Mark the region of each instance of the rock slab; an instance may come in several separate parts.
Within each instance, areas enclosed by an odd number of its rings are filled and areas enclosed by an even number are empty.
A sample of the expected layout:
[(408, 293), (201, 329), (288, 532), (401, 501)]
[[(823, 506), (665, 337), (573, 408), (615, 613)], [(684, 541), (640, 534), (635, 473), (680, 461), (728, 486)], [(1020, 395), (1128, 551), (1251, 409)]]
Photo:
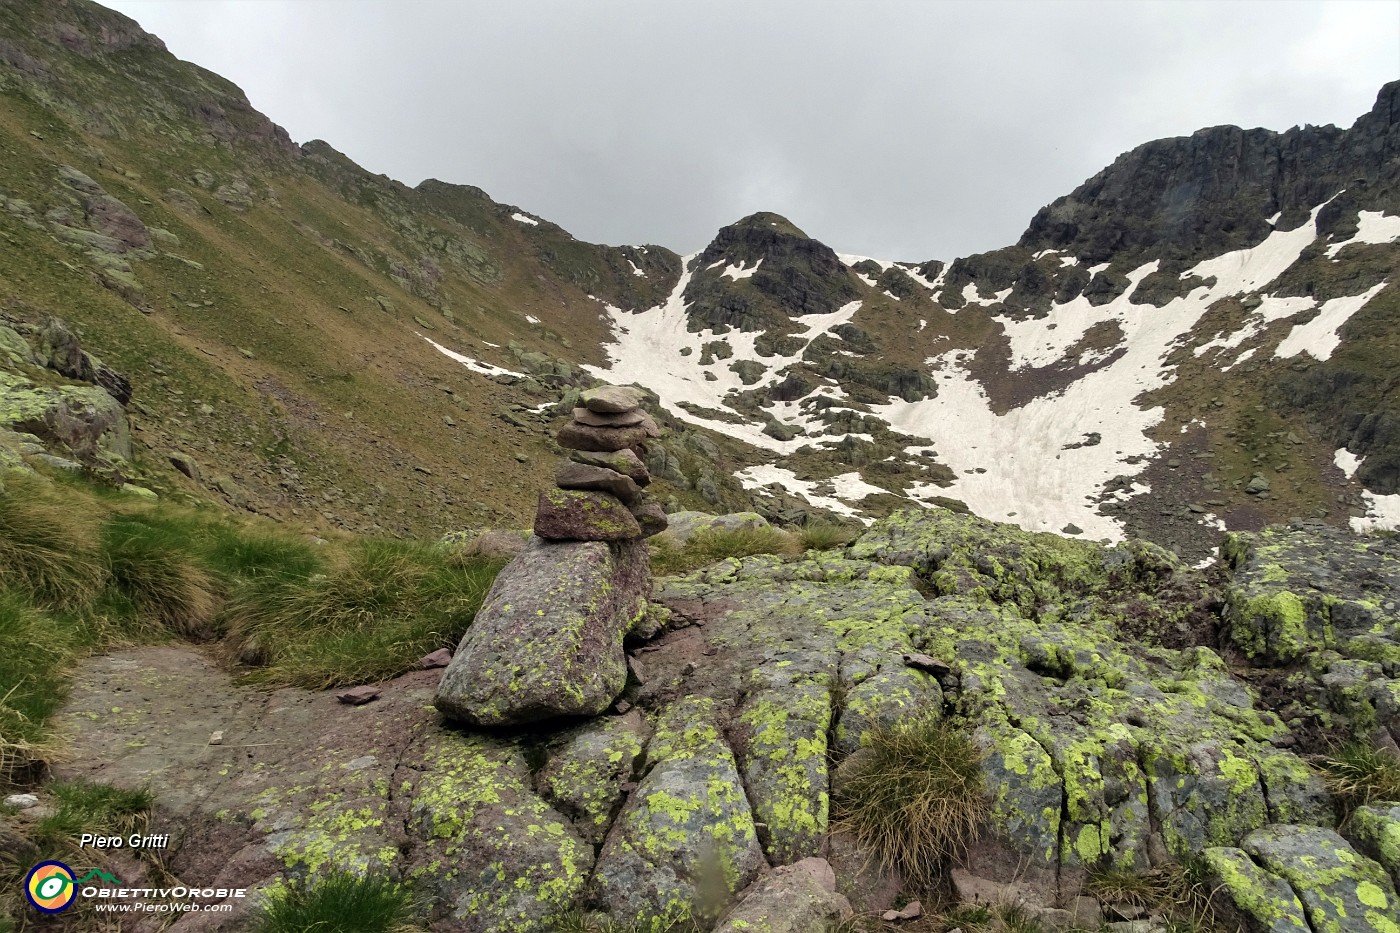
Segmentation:
[(646, 546), (643, 542), (551, 542), (533, 536), (524, 550), (500, 573), (444, 675), (435, 698), (436, 707), (449, 717), (474, 725), (495, 726), (527, 724), (567, 716), (594, 716), (606, 710), (626, 684), (627, 668), (621, 640), (645, 608), (650, 584)]

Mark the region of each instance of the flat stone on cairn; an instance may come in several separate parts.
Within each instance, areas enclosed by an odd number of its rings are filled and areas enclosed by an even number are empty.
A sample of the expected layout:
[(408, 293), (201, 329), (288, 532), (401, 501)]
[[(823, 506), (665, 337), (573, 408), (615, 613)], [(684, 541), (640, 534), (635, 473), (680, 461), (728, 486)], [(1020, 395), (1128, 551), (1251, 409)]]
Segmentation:
[(634, 447), (661, 433), (656, 423), (640, 406), (644, 394), (631, 387), (601, 386), (585, 391), (570, 423), (558, 433), (559, 444), (572, 452), (556, 473), (556, 486), (540, 493), (533, 534), (526, 548), (501, 572), (444, 674), (434, 703), (452, 719), (483, 726), (520, 725), (564, 717), (597, 715), (608, 709), (627, 683), (623, 639), (645, 612), (650, 586), (648, 551), (642, 538), (666, 530), (666, 512), (641, 491), (652, 479)]

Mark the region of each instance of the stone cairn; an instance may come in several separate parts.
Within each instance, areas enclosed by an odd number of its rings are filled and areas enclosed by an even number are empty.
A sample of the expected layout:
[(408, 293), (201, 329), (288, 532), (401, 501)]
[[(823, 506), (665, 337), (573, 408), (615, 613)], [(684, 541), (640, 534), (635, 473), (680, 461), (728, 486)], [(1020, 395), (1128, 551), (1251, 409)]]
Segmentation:
[(533, 533), (546, 540), (622, 541), (655, 535), (668, 527), (665, 512), (658, 503), (647, 499), (641, 489), (650, 483), (650, 474), (636, 450), (648, 439), (661, 436), (656, 422), (641, 408), (642, 394), (634, 388), (605, 385), (586, 390), (580, 395), (581, 406), (573, 409), (571, 421), (558, 434), (558, 443), (570, 452), (569, 459), (557, 469), (555, 487), (540, 494)]
[(571, 454), (557, 471), (555, 486), (540, 494), (533, 535), (524, 548), (498, 576), (439, 684), (434, 703), (447, 717), (476, 726), (517, 726), (563, 718), (594, 716), (605, 712), (623, 691), (629, 675), (623, 640), (647, 618), (650, 579), (648, 549), (643, 538), (666, 529), (668, 519), (660, 506), (641, 492), (651, 478), (637, 449), (661, 433), (654, 420), (641, 409), (642, 393), (629, 387), (600, 386), (583, 392), (571, 422), (559, 432), (558, 441)]

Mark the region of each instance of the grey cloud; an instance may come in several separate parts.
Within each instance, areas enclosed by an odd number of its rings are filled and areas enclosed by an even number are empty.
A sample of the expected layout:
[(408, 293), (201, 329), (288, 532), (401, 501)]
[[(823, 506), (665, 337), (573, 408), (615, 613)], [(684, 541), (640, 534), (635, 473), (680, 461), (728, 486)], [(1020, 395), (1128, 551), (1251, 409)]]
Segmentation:
[(575, 2), (391, 2), (120, 0), (112, 4), (164, 38), (175, 53), (228, 76), (299, 141), (320, 136), (369, 168), (414, 184), (426, 176), (473, 185), (560, 224), (581, 238), (612, 243), (660, 243), (686, 253), (703, 247), (717, 227), (757, 210), (775, 210), (842, 251), (902, 259), (949, 258), (1014, 242), (1033, 212), (1141, 142), (1224, 122), (1284, 129), (1302, 122), (1348, 124), (1371, 105), (1379, 85), (1400, 75), (1400, 2), (876, 2)]

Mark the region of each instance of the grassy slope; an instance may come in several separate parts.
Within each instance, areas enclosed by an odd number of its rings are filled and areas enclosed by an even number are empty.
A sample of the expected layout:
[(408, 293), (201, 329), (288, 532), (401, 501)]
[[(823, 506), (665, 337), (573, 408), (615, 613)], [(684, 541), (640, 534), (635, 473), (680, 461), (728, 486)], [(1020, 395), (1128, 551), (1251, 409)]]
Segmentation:
[[(667, 290), (677, 268), (674, 256), (653, 246), (645, 254), (579, 243), (553, 225), (528, 226), (475, 190), (433, 185), (420, 192), (368, 173), (321, 145), (309, 157), (282, 141), (233, 86), (142, 41), (129, 21), (97, 7), (0, 6), (0, 32), (39, 69), (0, 65), (0, 193), (27, 201), (40, 214), (71, 199), (56, 172), (65, 163), (85, 172), (152, 226), (171, 231), (180, 242), (156, 244), (162, 255), (132, 263), (141, 309), (101, 284), (83, 253), (0, 211), (0, 308), (30, 320), (54, 312), (79, 328), (88, 347), (132, 378), (144, 459), (156, 487), (201, 493), (165, 465), (162, 453), (179, 448), (194, 455), (210, 474), (229, 474), (260, 511), (313, 524), (419, 536), (473, 524), (528, 524), (535, 489), (546, 482), (553, 463), (544, 446), (547, 420), (523, 430), (504, 424), (497, 414), (512, 404), (532, 406), (557, 398), (557, 391), (530, 392), (473, 374), (431, 348), (415, 331), (482, 360), (520, 371), (506, 344), (576, 361), (597, 361), (606, 329), (591, 294), (626, 307), (646, 306)], [(201, 171), (213, 177), (212, 189), (242, 179), (253, 192), (253, 207), (237, 211), (194, 180)], [(84, 37), (75, 51), (54, 41), (57, 21)], [(136, 37), (127, 48), (101, 48), (103, 30)], [(186, 213), (165, 193), (174, 188), (193, 196), (200, 210)], [(649, 274), (631, 275), (629, 255)]]

